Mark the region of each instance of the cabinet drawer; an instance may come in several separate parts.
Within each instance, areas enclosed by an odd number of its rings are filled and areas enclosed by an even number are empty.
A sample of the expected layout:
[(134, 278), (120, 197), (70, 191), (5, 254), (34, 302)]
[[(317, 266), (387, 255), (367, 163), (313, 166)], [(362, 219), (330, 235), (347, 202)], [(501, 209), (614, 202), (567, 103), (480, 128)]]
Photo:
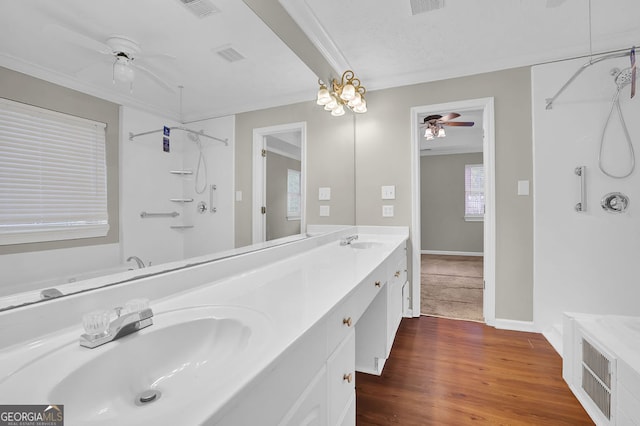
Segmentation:
[(328, 420), (330, 425), (338, 425), (341, 417), (344, 413), (347, 405), (355, 394), (355, 331), (351, 329), (346, 338), (331, 356), (327, 363), (327, 380), (329, 393), (328, 408)]
[(326, 418), (327, 414), (327, 392), (326, 369), (324, 366), (284, 418), (279, 424), (279, 426), (322, 426), (327, 424)]
[(386, 285), (385, 275), (386, 269), (383, 267), (379, 267), (362, 282), (357, 287), (352, 293), (329, 314), (327, 329), (327, 344), (328, 352), (331, 353), (334, 349), (346, 336), (355, 326), (356, 323), (379, 292)]

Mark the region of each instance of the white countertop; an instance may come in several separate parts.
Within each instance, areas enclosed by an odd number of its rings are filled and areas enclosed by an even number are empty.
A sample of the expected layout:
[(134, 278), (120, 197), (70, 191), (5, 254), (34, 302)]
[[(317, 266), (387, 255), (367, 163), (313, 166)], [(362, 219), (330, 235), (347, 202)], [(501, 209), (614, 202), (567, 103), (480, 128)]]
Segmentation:
[[(407, 228), (399, 228), (394, 233), (387, 229), (380, 233), (368, 233), (358, 232), (359, 241), (375, 241), (383, 244), (367, 249), (354, 249), (347, 246), (340, 246), (338, 240), (283, 258), (275, 258), (271, 263), (249, 270), (222, 277), (195, 288), (171, 294), (151, 301), (151, 306), (158, 319), (165, 312), (186, 307), (210, 305), (238, 306), (256, 311), (265, 316), (272, 331), (258, 358), (250, 364), (231, 372), (234, 378), (228, 385), (208, 395), (207, 406), (190, 406), (190, 423), (209, 418), (212, 412), (217, 412), (244, 389), (302, 336), (323, 318), (398, 247), (408, 238)], [(33, 383), (24, 383), (24, 387), (7, 389), (3, 384), (14, 371), (63, 345), (73, 344), (76, 352), (87, 351), (76, 344), (82, 329), (79, 320), (77, 325), (0, 350), (0, 403), (18, 402), (39, 404), (44, 403), (66, 403), (62, 401), (31, 400), (36, 396)], [(177, 424), (184, 420), (184, 410), (174, 410), (175, 419), (163, 418), (169, 423)], [(97, 353), (111, 344), (107, 344), (102, 347), (91, 350)], [(174, 272), (176, 281), (180, 279), (181, 271)], [(37, 312), (38, 304), (28, 308)], [(376, 230), (372, 227), (365, 230)]]

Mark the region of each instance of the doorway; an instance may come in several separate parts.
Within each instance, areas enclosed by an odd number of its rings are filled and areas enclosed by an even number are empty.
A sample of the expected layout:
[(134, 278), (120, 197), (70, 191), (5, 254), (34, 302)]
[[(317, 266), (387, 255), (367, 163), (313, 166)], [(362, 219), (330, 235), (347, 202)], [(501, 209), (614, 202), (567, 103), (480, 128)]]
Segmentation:
[[(482, 155), (481, 163), (484, 174), (484, 213), (482, 217), (482, 240), (481, 245), (483, 258), (482, 267), (482, 314), (486, 323), (492, 326), (495, 321), (495, 157), (493, 98), (478, 99), (415, 107), (411, 109), (412, 137), (412, 225), (411, 233), (412, 247), (412, 279), (412, 316), (419, 316), (422, 308), (421, 297), (422, 292), (421, 277), (423, 273), (422, 264), (422, 254), (421, 183), (421, 145), (425, 145), (423, 141), (425, 129), (421, 127), (424, 117), (452, 112), (472, 115), (475, 111), (479, 115), (472, 121), (478, 121), (480, 132), (480, 140)], [(438, 141), (442, 153), (453, 156), (458, 148), (442, 143), (446, 138)], [(460, 253), (460, 250), (439, 250), (433, 250), (433, 255), (446, 256), (453, 254), (477, 254), (474, 249), (472, 253)], [(451, 211), (451, 215), (464, 215)]]
[(253, 129), (253, 188), (252, 239), (253, 243), (259, 243), (302, 233), (306, 227), (304, 207), (305, 203), (306, 171), (306, 123), (302, 122)]

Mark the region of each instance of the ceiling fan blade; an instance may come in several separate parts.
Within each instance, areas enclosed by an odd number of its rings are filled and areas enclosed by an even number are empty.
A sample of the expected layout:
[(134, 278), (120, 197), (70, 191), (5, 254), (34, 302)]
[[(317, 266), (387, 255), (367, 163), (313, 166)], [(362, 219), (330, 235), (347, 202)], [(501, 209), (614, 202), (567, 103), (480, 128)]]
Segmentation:
[(112, 52), (110, 47), (106, 44), (80, 33), (68, 29), (56, 24), (48, 24), (43, 29), (44, 33), (52, 38), (59, 40), (87, 49), (104, 54), (111, 54)]
[(441, 121), (447, 121), (460, 117), (460, 114), (456, 113), (450, 113), (445, 115), (440, 118)]
[(156, 74), (147, 68), (141, 65), (135, 64), (135, 68), (141, 71), (153, 80), (157, 84), (164, 89), (171, 93), (175, 93), (175, 89), (166, 82)]
[(631, 97), (632, 99), (635, 95), (636, 87), (636, 64), (635, 49), (635, 45), (631, 50), (630, 54), (631, 64), (631, 73), (632, 71), (631, 80)]
[(443, 122), (442, 125), (449, 126), (457, 126), (470, 127), (474, 125), (474, 122)]

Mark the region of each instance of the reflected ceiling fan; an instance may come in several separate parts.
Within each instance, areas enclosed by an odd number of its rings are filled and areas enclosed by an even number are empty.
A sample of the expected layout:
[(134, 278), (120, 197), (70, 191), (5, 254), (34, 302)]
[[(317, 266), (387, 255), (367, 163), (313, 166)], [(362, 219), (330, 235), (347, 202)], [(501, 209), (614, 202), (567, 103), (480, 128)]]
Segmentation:
[(163, 89), (175, 94), (174, 88), (150, 69), (144, 60), (145, 57), (162, 56), (175, 59), (169, 55), (143, 55), (139, 44), (131, 38), (120, 35), (112, 35), (103, 42), (90, 37), (55, 24), (45, 26), (45, 32), (56, 38), (83, 48), (105, 55), (112, 56), (113, 78), (114, 83), (118, 81), (129, 84), (132, 90), (137, 71), (146, 76)]
[(423, 121), (423, 125), (420, 127), (426, 127), (424, 136), (427, 140), (431, 140), (437, 137), (445, 137), (446, 133), (443, 126), (459, 126), (470, 127), (474, 125), (474, 122), (449, 121), (461, 116), (457, 113), (449, 113), (445, 115), (440, 115), (438, 114), (426, 116)]

